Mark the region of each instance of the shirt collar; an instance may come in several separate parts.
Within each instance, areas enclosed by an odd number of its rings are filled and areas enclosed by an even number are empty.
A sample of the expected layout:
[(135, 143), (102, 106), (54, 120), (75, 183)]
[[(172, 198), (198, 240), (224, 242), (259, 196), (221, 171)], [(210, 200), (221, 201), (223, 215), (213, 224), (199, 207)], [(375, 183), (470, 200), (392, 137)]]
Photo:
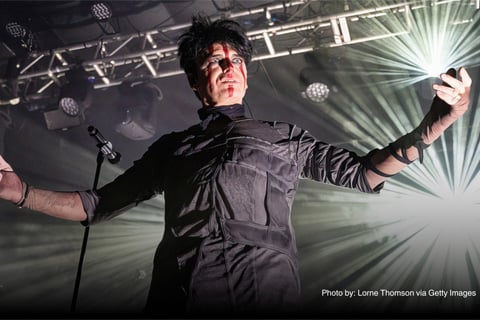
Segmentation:
[(239, 118), (244, 117), (245, 111), (245, 107), (241, 104), (232, 104), (234, 105), (230, 105), (214, 107), (202, 108), (197, 111), (199, 116), (201, 120), (204, 120), (210, 116), (213, 115), (221, 114), (233, 120)]

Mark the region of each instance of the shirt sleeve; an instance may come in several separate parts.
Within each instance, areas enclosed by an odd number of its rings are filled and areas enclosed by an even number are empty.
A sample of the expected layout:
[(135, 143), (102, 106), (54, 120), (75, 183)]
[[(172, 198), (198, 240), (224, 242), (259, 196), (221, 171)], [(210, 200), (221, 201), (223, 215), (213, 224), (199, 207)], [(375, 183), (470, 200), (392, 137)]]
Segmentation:
[(85, 211), (87, 215), (87, 219), (86, 220), (81, 222), (82, 225), (87, 226), (91, 224), (95, 213), (95, 209), (98, 204), (99, 200), (98, 194), (95, 191), (91, 190), (88, 190), (84, 191), (78, 191), (77, 193), (79, 194), (84, 210)]
[(321, 182), (358, 190), (363, 192), (372, 193), (378, 193), (383, 187), (383, 182), (372, 190), (365, 176), (367, 158), (358, 156), (357, 154), (344, 148), (340, 148), (324, 142), (316, 140), (307, 133), (303, 135), (303, 144), (305, 147), (301, 151), (303, 154), (303, 168), (301, 172), (301, 177), (310, 179)]
[(167, 144), (168, 136), (164, 136), (155, 142), (142, 157), (142, 158), (134, 162), (133, 166), (128, 169), (114, 180), (99, 189), (95, 191), (90, 190), (78, 192), (82, 201), (83, 206), (88, 218), (81, 224), (88, 225), (111, 219), (143, 201), (151, 198), (155, 195), (163, 192), (164, 182), (165, 178), (164, 173), (169, 158), (168, 153), (169, 147)]

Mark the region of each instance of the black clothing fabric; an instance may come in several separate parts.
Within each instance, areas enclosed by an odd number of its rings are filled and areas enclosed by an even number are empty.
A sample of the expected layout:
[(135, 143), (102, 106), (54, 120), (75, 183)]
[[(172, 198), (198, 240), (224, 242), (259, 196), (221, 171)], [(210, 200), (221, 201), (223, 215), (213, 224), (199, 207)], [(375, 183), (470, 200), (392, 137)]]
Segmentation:
[(244, 117), (245, 113), (245, 109), (243, 105), (239, 104), (236, 104), (232, 105), (216, 107), (202, 108), (197, 111), (199, 116), (201, 120), (204, 120), (209, 116), (213, 114), (222, 114), (233, 120), (239, 118)]
[(186, 130), (165, 135), (155, 142), (139, 161), (114, 181), (99, 189), (97, 193), (83, 192), (81, 196), (87, 209), (89, 223), (95, 223), (112, 218), (127, 208), (160, 193), (165, 196), (165, 233), (155, 255), (151, 287), (146, 308), (147, 312), (185, 311), (197, 314), (223, 312), (232, 314), (293, 311), (298, 300), (300, 290), (297, 253), (294, 231), (291, 222), (291, 208), (300, 177), (369, 192), (378, 192), (381, 186), (372, 191), (365, 177), (364, 159), (352, 152), (315, 140), (307, 131), (287, 123), (253, 120), (242, 115), (241, 106), (200, 111), (202, 122)]

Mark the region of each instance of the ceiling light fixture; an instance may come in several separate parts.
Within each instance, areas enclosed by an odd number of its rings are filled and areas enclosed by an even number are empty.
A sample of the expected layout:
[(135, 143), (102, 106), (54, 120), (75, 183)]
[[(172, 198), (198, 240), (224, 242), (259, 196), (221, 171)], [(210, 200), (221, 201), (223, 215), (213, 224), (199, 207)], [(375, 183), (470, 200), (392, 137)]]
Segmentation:
[(68, 97), (64, 97), (60, 98), (59, 102), (59, 106), (63, 112), (69, 116), (75, 117), (80, 115), (80, 111), (81, 112), (79, 103), (72, 97), (66, 96)]
[(21, 24), (15, 21), (7, 22), (4, 27), (7, 34), (18, 44), (23, 48), (31, 52), (33, 48), (33, 43), (34, 37), (32, 31), (28, 28)]
[(324, 102), (329, 96), (330, 91), (329, 86), (325, 84), (320, 82), (316, 82), (309, 84), (304, 92), (302, 92), (302, 97), (306, 98), (313, 102), (318, 103)]
[(92, 84), (89, 80), (89, 74), (79, 65), (65, 74), (65, 78), (68, 82), (61, 87), (57, 102), (58, 106), (55, 110), (44, 112), (45, 121), (48, 129), (53, 130), (59, 129), (64, 130), (76, 126), (81, 125), (85, 118), (85, 110), (91, 106), (92, 98)]
[(94, 4), (91, 6), (91, 12), (94, 18), (95, 17), (98, 21), (106, 20), (112, 17), (112, 11), (110, 7), (107, 3), (103, 2), (99, 2)]
[(9, 35), (16, 39), (25, 37), (27, 33), (27, 29), (23, 26), (16, 22), (10, 22), (5, 25), (5, 29)]
[(299, 76), (300, 88), (300, 94), (303, 98), (308, 100), (313, 103), (322, 103), (328, 99), (331, 99), (332, 95), (338, 92), (338, 88), (336, 86), (332, 81), (326, 68), (320, 65), (314, 65), (317, 64), (311, 57), (309, 64), (314, 64), (311, 66), (309, 66), (302, 69)]

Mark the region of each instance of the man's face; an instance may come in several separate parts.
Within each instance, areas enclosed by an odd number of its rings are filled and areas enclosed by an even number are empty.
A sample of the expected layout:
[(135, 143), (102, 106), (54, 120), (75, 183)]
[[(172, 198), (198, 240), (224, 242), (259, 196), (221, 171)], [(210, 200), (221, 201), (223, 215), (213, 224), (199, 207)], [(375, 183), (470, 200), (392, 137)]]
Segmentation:
[(205, 107), (218, 106), (236, 104), (241, 104), (247, 88), (247, 74), (244, 59), (231, 47), (227, 44), (215, 43), (209, 48), (209, 53), (205, 60), (198, 63), (196, 82), (192, 84), (192, 88), (197, 91), (204, 106)]

